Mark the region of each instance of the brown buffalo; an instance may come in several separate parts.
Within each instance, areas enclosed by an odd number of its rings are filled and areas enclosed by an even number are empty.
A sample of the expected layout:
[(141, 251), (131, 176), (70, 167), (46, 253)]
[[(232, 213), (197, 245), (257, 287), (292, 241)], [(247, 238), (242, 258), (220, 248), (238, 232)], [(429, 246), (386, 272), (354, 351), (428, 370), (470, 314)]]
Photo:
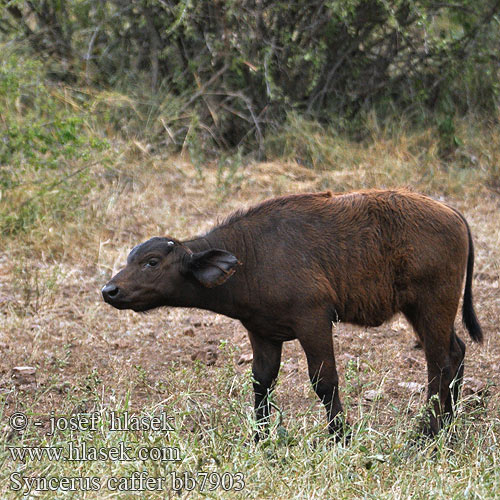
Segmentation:
[(239, 319), (248, 331), (253, 351), (253, 368), (256, 416), (263, 433), (269, 414), (268, 396), (278, 374), (283, 341), (298, 339), (306, 354), (310, 378), (316, 392), (326, 407), (330, 433), (339, 435), (342, 427), (338, 380), (332, 341), (332, 322), (345, 322), (366, 326), (379, 326), (399, 312), (404, 314), (413, 327), (425, 351), (428, 373), (428, 397), (434, 396), (426, 430), (430, 435), (438, 432), (443, 417), (452, 415), (464, 369), (465, 343), (455, 334), (454, 323), (464, 280), (463, 321), (473, 340), (480, 342), (483, 336), (472, 303), (473, 245), (468, 224), (459, 212), (427, 197), (403, 189), (362, 191), (344, 194), (321, 193), (292, 195), (271, 199), (249, 209), (235, 213), (204, 235), (182, 242), (170, 237), (153, 238), (135, 247), (128, 256), (127, 265), (102, 290), (104, 300), (117, 308), (143, 311), (162, 306), (198, 307)]

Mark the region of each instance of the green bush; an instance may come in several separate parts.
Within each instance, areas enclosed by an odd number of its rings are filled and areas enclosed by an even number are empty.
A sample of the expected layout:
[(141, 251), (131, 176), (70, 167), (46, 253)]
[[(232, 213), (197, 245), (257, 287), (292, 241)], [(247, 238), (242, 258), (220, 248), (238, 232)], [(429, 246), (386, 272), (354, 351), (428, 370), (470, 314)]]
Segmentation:
[(10, 1), (3, 27), (3, 39), (27, 39), (33, 50), (45, 60), (53, 77), (64, 81), (79, 82), (134, 96), (149, 139), (184, 146), (195, 125), (198, 135), (220, 148), (244, 145), (264, 151), (264, 138), (269, 127), (273, 132), (284, 123), (289, 112), (301, 113), (306, 119), (349, 126), (368, 110), (375, 109), (381, 117), (405, 114), (426, 122), (428, 117), (424, 110), (450, 115), (472, 111), (494, 113), (498, 100), (497, 50), (500, 40), (498, 25), (499, 4), (496, 0), (441, 2), (398, 0), (366, 0), (276, 1), (232, 0), (209, 2), (141, 0), (73, 1), (44, 0), (37, 2)]
[(63, 89), (45, 82), (46, 75), (41, 63), (28, 58), (8, 53), (0, 63), (0, 106), (2, 113), (0, 124), (0, 227), (3, 234), (8, 235), (29, 231), (35, 227), (45, 225), (47, 230), (53, 220), (62, 220), (74, 215), (83, 197), (92, 184), (88, 169), (94, 153), (105, 149), (106, 142), (93, 133), (87, 124), (87, 114), (82, 110), (77, 110), (65, 102)]

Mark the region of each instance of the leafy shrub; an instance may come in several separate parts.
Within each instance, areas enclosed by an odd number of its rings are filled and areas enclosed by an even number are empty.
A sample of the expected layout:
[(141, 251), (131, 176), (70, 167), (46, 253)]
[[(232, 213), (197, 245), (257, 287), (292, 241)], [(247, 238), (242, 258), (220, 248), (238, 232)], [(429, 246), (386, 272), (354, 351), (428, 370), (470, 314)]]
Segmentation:
[(2, 113), (0, 124), (0, 228), (5, 236), (27, 231), (43, 224), (47, 230), (53, 220), (62, 220), (74, 215), (83, 197), (92, 185), (88, 169), (93, 152), (100, 152), (107, 143), (91, 132), (86, 122), (86, 113), (82, 110), (75, 112), (74, 108), (66, 104), (63, 89), (44, 82), (45, 72), (41, 64), (31, 59), (8, 53), (0, 64), (0, 106)]
[(475, 110), (493, 112), (498, 101), (497, 47), (499, 43), (498, 16), (500, 5), (496, 0), (441, 2), (398, 0), (310, 0), (274, 1), (234, 0), (208, 2), (139, 0), (109, 0), (105, 2), (44, 0), (39, 2), (10, 2), (7, 8), (11, 22), (5, 22), (3, 38), (27, 39), (34, 50), (46, 60), (54, 77), (68, 81), (81, 81), (128, 94), (135, 87), (145, 123), (157, 123), (148, 130), (148, 136), (183, 147), (193, 128), (219, 148), (257, 144), (263, 154), (265, 130), (279, 128), (290, 111), (297, 112), (310, 119), (349, 125), (357, 115), (373, 108), (382, 116), (404, 113), (418, 117), (421, 109), (437, 110), (447, 115)]

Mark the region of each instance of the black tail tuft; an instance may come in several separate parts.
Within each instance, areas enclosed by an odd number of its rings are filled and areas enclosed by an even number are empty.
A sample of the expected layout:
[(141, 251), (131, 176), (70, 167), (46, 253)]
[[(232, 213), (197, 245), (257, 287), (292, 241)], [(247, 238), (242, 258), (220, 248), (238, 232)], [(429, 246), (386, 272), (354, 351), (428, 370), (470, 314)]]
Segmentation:
[(468, 224), (463, 216), (459, 214), (466, 225), (468, 233), (469, 247), (466, 275), (464, 294), (463, 298), (462, 319), (472, 339), (476, 342), (483, 342), (483, 335), (482, 330), (474, 310), (472, 292), (472, 282), (474, 262), (474, 250), (471, 232)]

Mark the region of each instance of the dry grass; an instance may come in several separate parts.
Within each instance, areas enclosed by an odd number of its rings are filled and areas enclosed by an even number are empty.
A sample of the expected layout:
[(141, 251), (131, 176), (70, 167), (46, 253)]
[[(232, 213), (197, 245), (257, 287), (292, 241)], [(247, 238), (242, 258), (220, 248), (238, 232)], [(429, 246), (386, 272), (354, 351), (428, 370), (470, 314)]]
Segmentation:
[[(111, 167), (92, 166), (95, 186), (85, 198), (84, 215), (31, 234), (37, 239), (25, 245), (22, 236), (8, 240), (0, 260), (0, 411), (3, 415), (2, 438), (2, 498), (21, 497), (11, 489), (10, 474), (57, 476), (124, 476), (141, 469), (156, 477), (171, 471), (243, 471), (247, 487), (240, 493), (211, 492), (213, 498), (449, 498), (493, 498), (500, 485), (498, 451), (500, 344), (497, 322), (500, 314), (500, 228), (498, 222), (500, 198), (483, 183), (466, 180), (474, 173), (437, 167), (433, 176), (429, 161), (419, 168), (421, 144), (432, 139), (424, 135), (407, 141), (377, 141), (368, 146), (342, 145), (327, 169), (310, 169), (290, 160), (265, 163), (217, 164), (197, 168), (181, 157), (159, 158), (145, 154), (139, 143), (123, 150)], [(340, 368), (342, 395), (354, 432), (353, 442), (348, 448), (327, 446), (323, 412), (308, 382), (304, 356), (296, 342), (286, 344), (276, 398), (289, 437), (277, 421), (270, 440), (257, 449), (251, 444), (252, 424), (250, 364), (237, 361), (251, 350), (243, 328), (238, 322), (200, 310), (164, 309), (145, 315), (117, 311), (102, 303), (99, 289), (124, 262), (130, 247), (151, 236), (168, 234), (182, 239), (205, 230), (230, 211), (281, 193), (327, 189), (337, 190), (406, 184), (440, 197), (462, 210), (470, 222), (476, 243), (475, 304), (487, 339), (482, 347), (471, 344), (461, 326), (457, 330), (468, 343), (466, 375), (492, 384), (487, 398), (468, 397), (461, 405), (464, 410), (453, 425), (458, 441), (442, 435), (434, 452), (429, 444), (418, 450), (407, 447), (424, 395), (397, 384), (401, 382), (425, 384), (425, 365), (422, 352), (414, 348), (414, 337), (405, 321), (399, 317), (377, 329), (338, 325), (334, 331), (335, 348)], [(160, 408), (174, 415), (176, 431), (166, 441), (182, 450), (182, 464), (89, 462), (11, 461), (6, 446), (51, 446), (81, 439), (98, 447), (109, 447), (122, 440), (131, 443), (165, 443), (165, 437), (154, 433), (62, 432), (52, 438), (43, 435), (51, 410), (57, 415), (116, 410), (153, 413)], [(16, 410), (44, 420), (43, 430), (30, 426), (24, 434), (11, 433), (5, 419)], [(36, 366), (36, 383), (18, 386), (12, 379), (12, 367), (22, 365)], [(75, 498), (108, 498), (118, 495), (105, 490), (76, 494)], [(203, 362), (208, 349), (217, 354), (215, 365), (208, 366)], [(53, 498), (54, 493), (44, 492), (36, 497)], [(162, 492), (151, 492), (150, 498), (163, 498)], [(119, 498), (143, 497), (129, 492)]]

